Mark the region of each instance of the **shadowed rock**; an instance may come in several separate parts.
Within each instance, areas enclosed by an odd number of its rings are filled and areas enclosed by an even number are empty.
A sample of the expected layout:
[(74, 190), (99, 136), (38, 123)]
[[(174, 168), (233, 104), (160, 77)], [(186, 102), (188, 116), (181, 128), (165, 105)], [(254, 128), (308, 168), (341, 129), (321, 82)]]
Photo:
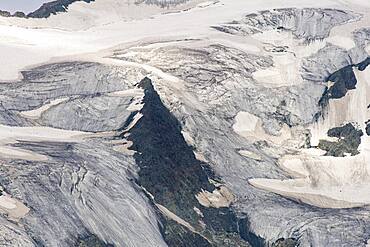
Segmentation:
[[(137, 164), (140, 168), (137, 182), (153, 196), (153, 201), (165, 207), (193, 227), (195, 231), (176, 224), (171, 217), (166, 216), (162, 217), (164, 239), (171, 246), (250, 246), (239, 235), (238, 219), (231, 208), (208, 208), (201, 205), (195, 196), (203, 190), (211, 192), (216, 188), (208, 179), (217, 179), (208, 165), (196, 159), (192, 149), (186, 142), (181, 132), (181, 126), (179, 122), (163, 104), (150, 79), (146, 77), (137, 85), (144, 89), (145, 96), (143, 100), (144, 106), (140, 111), (141, 118), (129, 132), (127, 139), (133, 142), (131, 149), (137, 151), (134, 155)], [(201, 213), (197, 213), (193, 208), (198, 208)]]

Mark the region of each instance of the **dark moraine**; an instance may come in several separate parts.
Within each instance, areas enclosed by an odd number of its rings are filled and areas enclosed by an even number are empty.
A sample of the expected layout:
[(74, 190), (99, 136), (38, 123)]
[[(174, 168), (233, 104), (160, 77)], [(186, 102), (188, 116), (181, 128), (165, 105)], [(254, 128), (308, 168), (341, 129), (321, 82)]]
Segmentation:
[[(194, 196), (204, 189), (211, 192), (216, 188), (208, 179), (219, 180), (210, 169), (208, 165), (196, 159), (192, 148), (186, 142), (181, 132), (181, 125), (175, 117), (163, 104), (150, 79), (145, 77), (138, 85), (144, 89), (145, 95), (143, 100), (144, 106), (141, 110), (142, 117), (129, 132), (128, 140), (133, 142), (131, 149), (137, 151), (134, 155), (135, 160), (140, 169), (136, 182), (154, 197), (148, 196), (154, 204), (162, 205), (193, 226), (195, 231), (190, 230), (162, 214), (158, 210), (163, 236), (169, 246), (250, 246), (248, 242), (242, 239), (240, 222), (232, 208), (211, 208), (203, 207)], [(202, 213), (197, 213), (193, 208), (198, 208)], [(127, 133), (123, 132), (121, 137)]]

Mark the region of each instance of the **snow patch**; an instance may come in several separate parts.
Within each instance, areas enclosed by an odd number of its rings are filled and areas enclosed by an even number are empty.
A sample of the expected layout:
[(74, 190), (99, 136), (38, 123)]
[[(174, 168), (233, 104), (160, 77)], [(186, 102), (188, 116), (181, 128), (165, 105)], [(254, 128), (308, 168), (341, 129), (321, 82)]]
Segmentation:
[(366, 127), (365, 123), (370, 117), (369, 112), (367, 107), (370, 103), (370, 99), (369, 95), (370, 89), (370, 69), (361, 72), (354, 68), (354, 72), (357, 79), (356, 89), (348, 91), (346, 95), (339, 99), (331, 99), (325, 113), (324, 117), (320, 119), (309, 127), (311, 131), (311, 145), (316, 147), (321, 139), (330, 139), (327, 135), (327, 131), (332, 128), (337, 127), (349, 122), (354, 122), (360, 125), (363, 133), (366, 133), (365, 128)]
[(253, 159), (257, 161), (262, 161), (262, 157), (259, 155), (253, 152), (246, 150), (239, 150), (238, 153), (243, 156), (249, 158)]
[(269, 141), (276, 144), (281, 144), (287, 140), (291, 137), (291, 132), (288, 126), (284, 124), (278, 136), (270, 135), (266, 133), (262, 125), (262, 121), (256, 116), (247, 112), (240, 111), (236, 116), (234, 121), (236, 121), (232, 127), (235, 132), (248, 140), (255, 141), (260, 140), (264, 140)]
[(4, 192), (1, 193), (3, 193), (0, 197), (0, 212), (6, 213), (8, 218), (15, 221), (19, 221), (22, 218), (28, 213), (30, 209), (24, 205), (24, 204), (17, 200), (11, 197), (11, 196)]
[(68, 98), (70, 97), (66, 97), (64, 98), (56, 99), (36, 109), (28, 111), (24, 111), (20, 113), (22, 115), (28, 118), (35, 119), (37, 119), (41, 117), (42, 113), (43, 113), (52, 107), (60, 104), (70, 99)]
[(332, 44), (343, 48), (347, 50), (349, 50), (355, 47), (356, 45), (352, 38), (340, 36), (331, 36), (327, 38), (326, 41)]
[[(300, 154), (284, 156), (278, 163), (280, 167), (294, 178), (285, 180), (271, 179), (250, 179), (249, 181), (253, 186), (279, 194), (297, 201), (324, 208), (349, 208), (370, 205), (370, 137), (364, 134), (361, 138), (361, 143), (359, 147), (359, 154), (354, 156), (337, 157), (323, 156), (325, 152), (318, 149), (303, 149)], [(330, 100), (326, 116), (320, 119), (310, 127), (312, 136), (311, 139), (311, 145), (317, 145), (321, 139), (328, 139), (327, 132), (329, 129), (340, 126), (348, 122), (356, 122), (365, 134), (366, 122), (369, 118), (369, 112), (367, 108), (370, 102), (368, 95), (370, 88), (370, 70), (366, 70), (361, 72), (354, 68), (354, 71), (358, 82), (355, 90), (350, 90), (343, 98)]]
[(232, 202), (234, 201), (234, 197), (230, 190), (225, 187), (226, 186), (222, 186), (220, 187), (215, 189), (212, 193), (208, 191), (203, 190), (203, 191), (199, 193), (195, 196), (200, 204), (203, 206), (208, 207), (220, 208), (223, 207), (229, 207)]
[(89, 137), (92, 133), (87, 132), (63, 130), (54, 128), (46, 127), (20, 127), (0, 125), (0, 154), (5, 155), (2, 157), (30, 160), (44, 160), (45, 156), (41, 155), (19, 148), (9, 146), (7, 145), (15, 143), (18, 141), (43, 141), (66, 142), (78, 142), (82, 141), (84, 137)]
[(238, 133), (242, 134), (246, 132), (249, 133), (249, 132), (253, 132), (256, 130), (258, 122), (259, 122), (259, 118), (247, 112), (240, 112), (236, 115), (235, 119), (235, 123), (233, 126), (234, 131)]

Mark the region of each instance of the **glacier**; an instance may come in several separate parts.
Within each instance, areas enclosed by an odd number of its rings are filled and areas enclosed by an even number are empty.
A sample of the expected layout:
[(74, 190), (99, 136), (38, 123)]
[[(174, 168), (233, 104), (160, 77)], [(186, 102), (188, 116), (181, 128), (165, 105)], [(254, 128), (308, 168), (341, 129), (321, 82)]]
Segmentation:
[(65, 1), (57, 0), (46, 4), (27, 15), (0, 14), (0, 110), (0, 246), (264, 246), (282, 247), (301, 246), (369, 246), (370, 232), (369, 160), (370, 156), (370, 68), (370, 5), (364, 0), (283, 1), (199, 0), (130, 1), (126, 0)]

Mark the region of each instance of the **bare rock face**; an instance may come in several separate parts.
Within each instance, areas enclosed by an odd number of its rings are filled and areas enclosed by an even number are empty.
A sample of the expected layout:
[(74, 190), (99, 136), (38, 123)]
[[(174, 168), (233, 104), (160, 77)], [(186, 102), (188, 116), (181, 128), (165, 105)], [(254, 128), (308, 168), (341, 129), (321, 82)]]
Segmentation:
[(46, 18), (50, 16), (50, 15), (54, 15), (60, 12), (64, 12), (67, 11), (69, 5), (77, 1), (83, 1), (87, 3), (94, 1), (95, 0), (56, 0), (46, 3), (45, 3), (38, 9), (28, 14), (27, 17), (34, 18)]
[(334, 156), (339, 157), (343, 157), (347, 154), (355, 155), (359, 154), (358, 148), (361, 142), (361, 136), (363, 135), (362, 131), (357, 129), (350, 123), (349, 123), (344, 126), (333, 128), (328, 131), (328, 137), (334, 137), (338, 138), (338, 142), (334, 142), (323, 140), (321, 140), (319, 144), (320, 149), (327, 151), (326, 155)]

